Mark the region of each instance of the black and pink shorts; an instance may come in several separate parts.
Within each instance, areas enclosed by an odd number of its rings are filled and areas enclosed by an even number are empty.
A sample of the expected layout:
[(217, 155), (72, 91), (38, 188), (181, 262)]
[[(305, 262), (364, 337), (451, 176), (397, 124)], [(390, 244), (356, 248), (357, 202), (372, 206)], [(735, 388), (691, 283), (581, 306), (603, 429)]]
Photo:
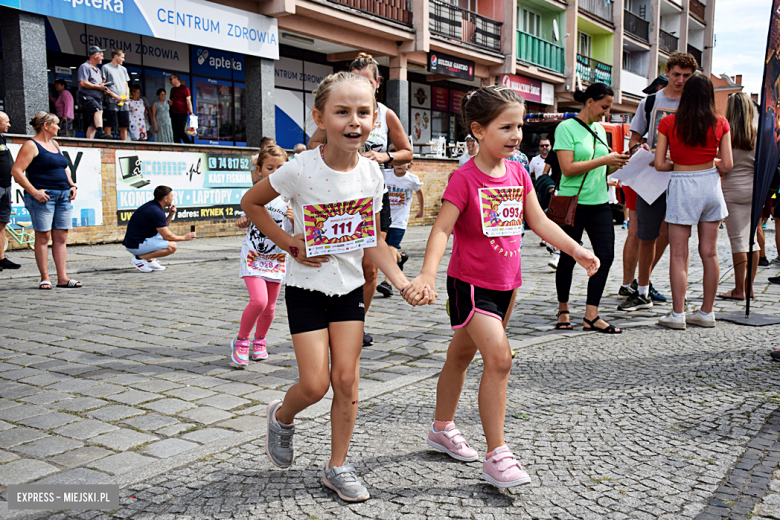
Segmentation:
[(447, 276), (447, 290), (448, 296), (447, 309), (450, 316), (451, 325), (453, 329), (463, 328), (469, 322), (475, 312), (494, 317), (502, 322), (505, 317), (511, 301), (513, 290), (503, 291), (482, 288), (452, 277)]

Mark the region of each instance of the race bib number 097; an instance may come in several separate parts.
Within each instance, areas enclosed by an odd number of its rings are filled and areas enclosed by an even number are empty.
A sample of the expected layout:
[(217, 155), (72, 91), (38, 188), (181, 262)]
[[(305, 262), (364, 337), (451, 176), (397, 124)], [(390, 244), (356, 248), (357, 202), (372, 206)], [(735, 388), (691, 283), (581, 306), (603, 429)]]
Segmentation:
[(481, 209), (481, 222), (483, 233), (489, 237), (513, 236), (522, 234), (523, 212), (523, 186), (502, 188), (479, 188), (479, 193)]
[(309, 257), (321, 255), (343, 253), (376, 245), (376, 232), (374, 224), (374, 218), (373, 197), (366, 197), (349, 201), (303, 206), (303, 220), (305, 229), (306, 253)]

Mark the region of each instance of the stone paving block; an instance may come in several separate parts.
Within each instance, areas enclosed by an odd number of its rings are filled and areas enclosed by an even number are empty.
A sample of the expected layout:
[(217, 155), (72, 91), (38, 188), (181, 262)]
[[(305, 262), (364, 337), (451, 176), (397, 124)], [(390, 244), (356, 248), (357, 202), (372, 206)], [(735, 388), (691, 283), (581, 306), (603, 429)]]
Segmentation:
[(0, 432), (0, 448), (10, 448), (21, 444), (48, 437), (48, 435), (37, 430), (21, 427), (17, 427)]
[(191, 386), (199, 387), (208, 389), (226, 383), (225, 380), (213, 377), (204, 376), (200, 376), (193, 379), (187, 380), (187, 384)]
[(81, 412), (101, 407), (107, 405), (109, 402), (91, 397), (80, 397), (78, 398), (72, 398), (60, 401), (51, 407), (59, 410), (63, 410), (75, 412)]
[(235, 396), (244, 396), (244, 395), (258, 390), (256, 386), (243, 383), (228, 383), (228, 384), (216, 386), (211, 389), (215, 392)]
[(92, 397), (101, 398), (106, 398), (109, 396), (126, 391), (125, 386), (103, 383), (89, 388), (80, 390), (79, 394)]
[(19, 457), (18, 455), (6, 451), (0, 450), (0, 464), (2, 464), (18, 459)]
[(13, 424), (5, 422), (6, 421), (0, 421), (0, 431), (2, 431), (10, 429), (15, 427)]
[(91, 463), (89, 467), (115, 475), (123, 474), (137, 470), (142, 467), (155, 463), (157, 459), (132, 452), (124, 452), (101, 459), (95, 462)]
[(46, 386), (55, 383), (70, 379), (69, 377), (61, 374), (51, 373), (42, 373), (44, 374), (37, 375), (19, 380), (21, 382), (27, 384), (38, 386)]
[(149, 392), (161, 393), (170, 390), (181, 387), (183, 385), (174, 383), (167, 381), (156, 379), (144, 382), (132, 384), (132, 387), (142, 391)]
[(85, 446), (50, 458), (49, 462), (61, 465), (67, 468), (73, 468), (86, 465), (92, 462), (114, 454), (114, 452), (95, 446)]
[(187, 431), (191, 429), (196, 426), (194, 424), (186, 423), (179, 423), (171, 426), (165, 427), (155, 431), (154, 434), (165, 437), (173, 437), (177, 436), (183, 432)]
[(267, 404), (276, 399), (282, 399), (286, 393), (280, 391), (263, 389), (243, 396), (244, 398), (248, 399), (262, 403)]
[(84, 468), (78, 468), (41, 479), (36, 484), (46, 485), (57, 484), (78, 485), (105, 484), (108, 477), (105, 473)]
[(0, 378), (11, 380), (19, 380), (28, 377), (42, 375), (46, 373), (43, 371), (31, 368), (19, 368), (19, 369), (0, 372)]
[(265, 418), (251, 415), (248, 415), (239, 417), (218, 423), (216, 426), (227, 428), (243, 432), (244, 431), (258, 430), (263, 428), (265, 424)]
[(161, 458), (168, 458), (174, 456), (191, 449), (198, 447), (198, 444), (181, 439), (168, 438), (164, 440), (152, 443), (145, 447), (142, 451), (143, 454)]
[(210, 406), (226, 410), (231, 410), (251, 402), (250, 401), (237, 397), (221, 394), (216, 395), (194, 402), (198, 405), (203, 405)]
[(20, 399), (20, 401), (31, 404), (49, 406), (59, 401), (60, 401), (74, 397), (70, 394), (54, 391), (48, 391)]
[(140, 445), (158, 440), (156, 436), (141, 433), (127, 428), (121, 428), (116, 430), (94, 437), (88, 441), (92, 444), (101, 445), (113, 450), (120, 451), (125, 451)]
[(195, 405), (179, 399), (171, 398), (167, 398), (142, 405), (144, 408), (155, 411), (162, 414), (176, 414), (184, 410), (190, 409), (195, 407)]
[(215, 392), (194, 386), (186, 385), (188, 386), (165, 392), (166, 395), (188, 401), (192, 401), (215, 395)]
[(78, 393), (82, 390), (98, 385), (98, 382), (85, 379), (69, 379), (71, 380), (61, 382), (48, 386), (47, 389), (52, 390), (65, 392)]
[(122, 423), (146, 431), (152, 431), (178, 423), (179, 421), (171, 417), (154, 414), (148, 414), (128, 419), (127, 419)]
[(4, 409), (20, 406), (20, 403), (17, 402), (9, 399), (0, 399), (0, 410), (6, 410)]
[(231, 436), (236, 434), (228, 430), (221, 428), (204, 428), (182, 435), (182, 439), (184, 439), (202, 444), (205, 444)]
[(80, 440), (85, 440), (101, 434), (113, 431), (119, 429), (116, 426), (95, 420), (81, 420), (81, 421), (62, 427), (54, 431), (55, 434), (62, 435)]
[(81, 447), (82, 443), (76, 440), (55, 436), (56, 437), (42, 439), (26, 444), (12, 448), (13, 451), (38, 458), (42, 458), (55, 455)]
[(211, 424), (215, 422), (231, 418), (232, 414), (222, 410), (207, 406), (199, 406), (197, 408), (185, 411), (179, 414), (180, 418), (189, 420), (204, 424)]
[(107, 406), (87, 413), (89, 416), (102, 421), (117, 421), (145, 413), (143, 410), (139, 410), (131, 407), (118, 405), (114, 406)]
[(111, 395), (108, 399), (132, 406), (135, 406), (139, 404), (161, 398), (162, 397), (154, 393), (136, 390), (128, 390), (122, 393)]
[(49, 464), (37, 460), (25, 459), (21, 459), (0, 465), (0, 485), (5, 486), (17, 484), (22, 484), (34, 481), (42, 477), (58, 472), (57, 468)]
[(123, 385), (127, 386), (128, 385), (147, 381), (151, 378), (148, 377), (130, 374), (125, 374), (106, 380), (105, 382), (110, 384)]
[(33, 405), (26, 405), (24, 406), (19, 406), (7, 408), (0, 411), (0, 419), (7, 421), (16, 422), (21, 420), (39, 415), (50, 413), (49, 409), (44, 407)]
[(79, 420), (79, 417), (69, 414), (56, 412), (37, 416), (19, 421), (19, 424), (43, 430), (50, 430)]

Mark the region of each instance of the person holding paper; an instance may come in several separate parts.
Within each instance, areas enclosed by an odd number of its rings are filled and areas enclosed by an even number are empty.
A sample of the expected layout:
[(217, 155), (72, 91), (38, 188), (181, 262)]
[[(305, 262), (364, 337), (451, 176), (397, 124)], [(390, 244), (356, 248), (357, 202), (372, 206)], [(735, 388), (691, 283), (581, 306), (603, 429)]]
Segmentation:
[[(663, 118), (658, 129), (658, 144), (655, 154), (655, 167), (660, 171), (673, 171), (667, 192), (666, 220), (669, 225), (670, 257), (670, 275), (674, 309), (657, 324), (670, 328), (684, 330), (687, 323), (705, 327), (714, 327), (716, 323), (713, 307), (718, 284), (719, 268), (717, 253), (717, 237), (720, 223), (728, 214), (719, 178), (733, 168), (730, 125), (725, 118), (717, 114), (712, 83), (705, 75), (695, 75), (686, 83), (677, 112)], [(698, 228), (699, 250), (703, 265), (703, 301), (700, 308), (686, 316), (684, 305), (687, 286), (688, 256), (688, 242), (693, 224)], [(669, 150), (671, 159), (666, 157)]]
[[(586, 228), (596, 256), (600, 261), (600, 268), (588, 281), (584, 330), (613, 334), (620, 334), (621, 330), (607, 323), (598, 316), (598, 308), (614, 256), (614, 246), (615, 236), (606, 180), (607, 170), (623, 167), (628, 161), (630, 156), (609, 151), (605, 129), (597, 122), (607, 115), (614, 101), (614, 93), (611, 87), (602, 83), (593, 83), (584, 92), (577, 89), (573, 98), (584, 105), (577, 116), (561, 123), (556, 128), (554, 149), (557, 153), (562, 172), (558, 195), (565, 196), (578, 196), (574, 226), (564, 228), (565, 232), (579, 244)], [(556, 274), (556, 285), (559, 304), (557, 329), (572, 330), (569, 320), (569, 297), (575, 258), (562, 251)]]
[[(618, 306), (618, 310), (631, 311), (653, 307), (653, 301), (664, 302), (668, 299), (653, 288), (650, 279), (651, 273), (663, 254), (668, 243), (667, 227), (664, 221), (666, 210), (666, 193), (649, 203), (639, 195), (636, 200), (636, 215), (630, 215), (629, 226), (629, 235), (631, 235), (631, 220), (636, 220), (636, 235), (638, 239), (638, 246), (634, 242), (633, 247), (638, 247), (637, 260), (638, 266), (637, 289), (635, 293), (625, 277), (619, 294), (627, 294), (627, 300)], [(665, 71), (668, 78), (668, 85), (640, 102), (630, 128), (631, 134), (629, 149), (634, 152), (641, 143), (646, 150), (652, 149), (644, 142), (654, 143), (661, 113), (674, 112), (678, 107), (684, 86), (697, 69), (697, 62), (692, 55), (676, 51), (668, 59)], [(634, 256), (624, 250), (624, 261), (632, 261)], [(652, 109), (647, 108), (652, 102)], [(630, 238), (626, 244), (627, 248)]]

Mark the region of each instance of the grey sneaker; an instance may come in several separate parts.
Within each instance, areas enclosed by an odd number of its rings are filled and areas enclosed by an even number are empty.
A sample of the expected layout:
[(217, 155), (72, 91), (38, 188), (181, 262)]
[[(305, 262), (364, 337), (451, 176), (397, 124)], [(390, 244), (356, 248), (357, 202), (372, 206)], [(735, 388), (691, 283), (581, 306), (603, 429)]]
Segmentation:
[(295, 429), (294, 425), (286, 426), (279, 422), (276, 418), (276, 411), (282, 405), (282, 400), (274, 400), (267, 406), (267, 422), (266, 453), (272, 463), (278, 467), (285, 469), (290, 467), (294, 458), (293, 442), (292, 441)]
[(350, 502), (359, 502), (367, 500), (370, 498), (368, 491), (362, 484), (359, 479), (355, 468), (350, 464), (346, 462), (340, 467), (331, 467), (325, 470), (322, 481), (325, 486), (336, 492), (341, 499)]
[(618, 305), (618, 310), (623, 311), (634, 311), (642, 309), (648, 309), (653, 307), (653, 303), (649, 296), (644, 296), (636, 292), (628, 297), (626, 301)]

